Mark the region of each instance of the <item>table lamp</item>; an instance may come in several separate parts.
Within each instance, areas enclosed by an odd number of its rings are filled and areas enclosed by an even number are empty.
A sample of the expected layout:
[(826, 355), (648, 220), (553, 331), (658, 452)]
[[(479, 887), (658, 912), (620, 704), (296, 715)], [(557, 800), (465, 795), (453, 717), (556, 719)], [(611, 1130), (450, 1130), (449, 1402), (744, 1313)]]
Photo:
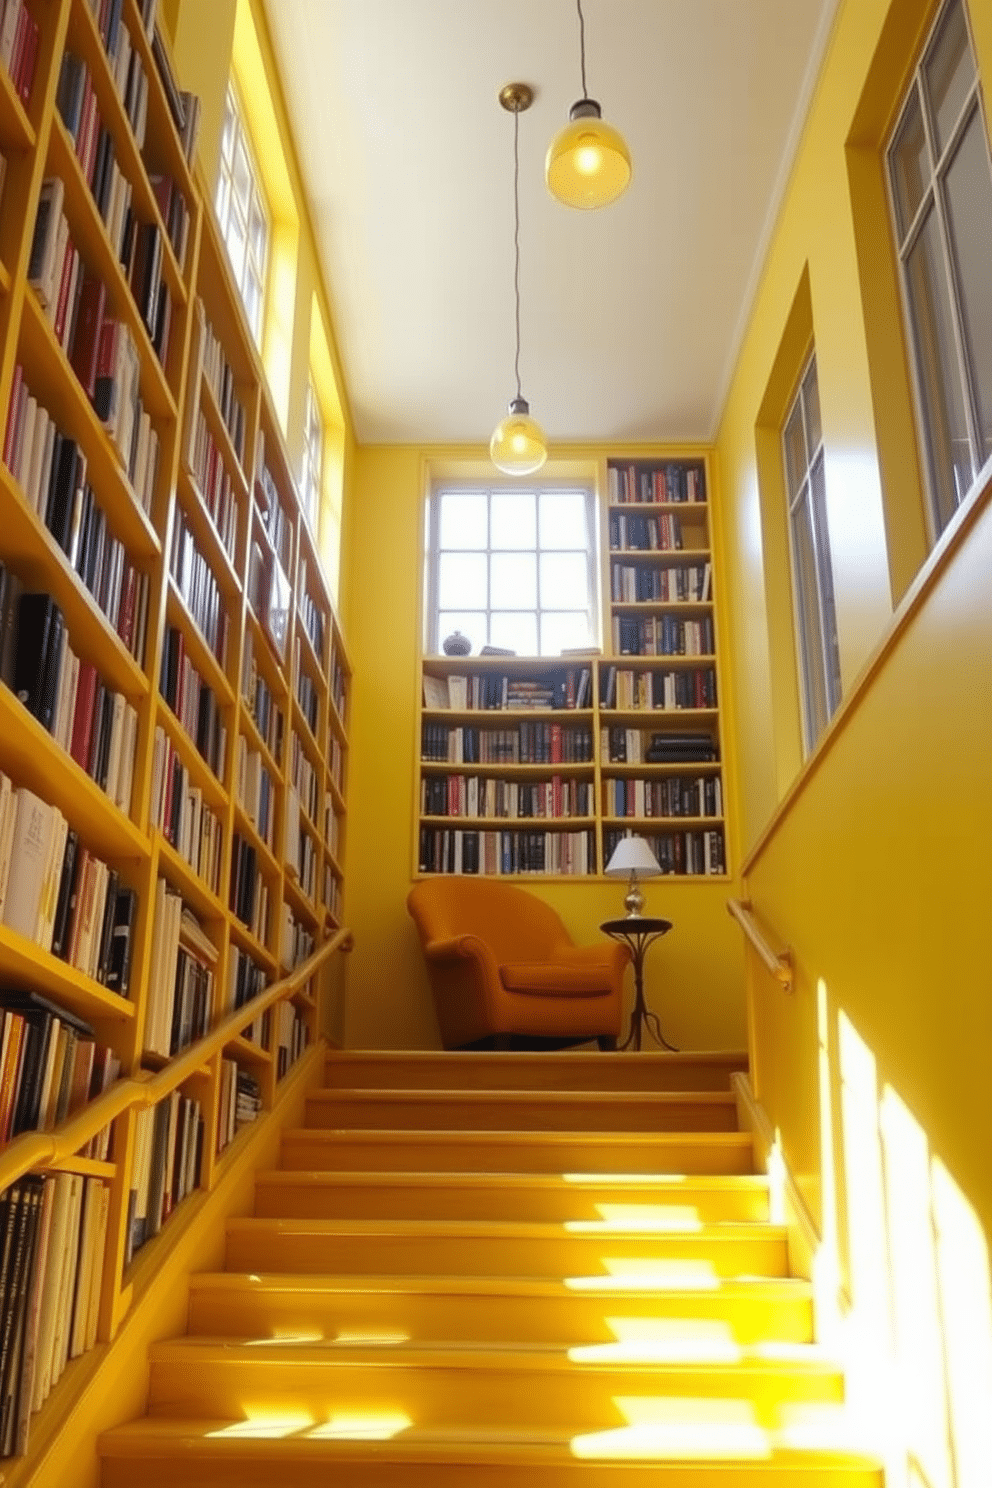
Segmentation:
[(640, 917), (644, 904), (644, 897), (638, 885), (638, 877), (657, 876), (663, 871), (646, 841), (639, 836), (624, 836), (618, 843), (604, 871), (606, 875), (620, 877), (629, 876), (628, 890), (624, 901), (628, 919)]

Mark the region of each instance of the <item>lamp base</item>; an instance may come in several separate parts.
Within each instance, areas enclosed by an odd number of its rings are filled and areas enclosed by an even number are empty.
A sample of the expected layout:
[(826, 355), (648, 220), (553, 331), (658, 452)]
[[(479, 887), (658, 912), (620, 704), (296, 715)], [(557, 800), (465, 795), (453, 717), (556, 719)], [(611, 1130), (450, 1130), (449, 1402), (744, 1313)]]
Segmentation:
[(640, 918), (644, 905), (644, 897), (636, 881), (636, 877), (632, 875), (625, 898), (624, 903), (628, 918)]

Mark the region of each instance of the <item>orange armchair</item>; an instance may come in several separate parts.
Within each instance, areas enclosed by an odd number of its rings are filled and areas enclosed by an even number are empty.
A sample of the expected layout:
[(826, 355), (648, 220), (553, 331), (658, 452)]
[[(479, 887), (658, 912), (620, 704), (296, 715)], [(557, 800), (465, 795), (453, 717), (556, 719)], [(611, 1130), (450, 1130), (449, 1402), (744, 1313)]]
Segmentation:
[(576, 1042), (596, 1038), (604, 1048), (614, 1047), (621, 1025), (623, 976), (629, 957), (626, 947), (611, 941), (576, 947), (556, 911), (535, 896), (501, 881), (453, 876), (422, 880), (411, 889), (406, 904), (417, 927), (430, 980), (443, 1046), (454, 1049), (494, 1036), (499, 1047), (511, 1034)]

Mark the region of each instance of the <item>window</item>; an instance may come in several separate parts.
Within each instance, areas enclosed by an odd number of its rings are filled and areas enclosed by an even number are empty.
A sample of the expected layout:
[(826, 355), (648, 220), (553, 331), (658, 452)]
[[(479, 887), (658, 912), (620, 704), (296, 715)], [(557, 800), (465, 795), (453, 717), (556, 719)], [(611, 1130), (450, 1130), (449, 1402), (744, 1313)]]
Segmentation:
[(233, 83), (229, 83), (226, 98), (216, 199), (216, 211), (234, 274), (256, 343), (260, 346), (270, 234), (270, 215), (260, 184), (261, 178), (254, 159)]
[(323, 420), (320, 406), (311, 378), (307, 385), (305, 413), (303, 463), (301, 485), (301, 494), (303, 510), (313, 533), (317, 533), (321, 499), (323, 472)]
[(475, 652), (488, 645), (509, 649), (521, 655), (556, 655), (563, 649), (596, 645), (598, 634), (595, 598), (592, 490), (573, 487), (531, 489), (458, 486), (436, 488), (429, 503), (427, 649), (439, 652), (443, 638), (456, 629), (468, 637)]
[(839, 656), (826, 503), (824, 460), (815, 356), (805, 368), (799, 390), (787, 416), (783, 435), (784, 461), (788, 499), (793, 588), (806, 753), (810, 753), (840, 702), (841, 690)]
[(887, 152), (890, 199), (912, 348), (918, 413), (934, 541), (946, 525), (992, 451), (992, 217), (992, 171), (974, 56), (968, 33), (963, 0), (951, 0), (942, 9), (914, 77)]

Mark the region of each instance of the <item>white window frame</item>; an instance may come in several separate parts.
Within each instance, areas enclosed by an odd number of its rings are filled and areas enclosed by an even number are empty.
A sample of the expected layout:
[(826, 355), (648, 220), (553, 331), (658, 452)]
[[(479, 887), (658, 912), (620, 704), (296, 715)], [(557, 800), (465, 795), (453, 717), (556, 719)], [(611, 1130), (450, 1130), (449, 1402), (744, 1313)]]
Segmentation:
[(317, 534), (320, 514), (323, 477), (324, 445), (324, 424), (322, 411), (312, 377), (308, 377), (305, 399), (303, 458), (301, 480), (301, 503), (303, 512), (313, 534)]
[[(586, 591), (583, 603), (568, 607), (568, 611), (586, 609), (590, 647), (600, 645), (600, 622), (598, 594), (597, 507), (595, 491), (591, 481), (540, 481), (527, 483), (452, 479), (434, 484), (427, 501), (427, 525), (425, 551), (425, 642), (427, 652), (437, 654), (441, 649), (439, 587), (441, 551), (460, 551), (456, 549), (441, 550), (440, 541), (441, 497), (450, 494), (483, 494), (487, 496), (487, 509), (493, 495), (503, 492), (543, 494), (557, 492), (582, 495), (585, 501), (586, 525)], [(541, 615), (563, 612), (556, 606), (541, 606), (540, 565), (538, 561), (537, 606), (521, 607), (524, 612), (536, 614), (537, 630), (540, 645)], [(566, 552), (572, 554), (583, 550), (575, 547), (558, 549), (549, 545), (541, 546), (539, 523), (534, 548), (510, 550), (520, 554)], [(487, 640), (492, 613), (514, 613), (502, 607), (494, 607), (488, 603), (490, 596), (487, 591), (487, 605), (477, 607), (486, 614)], [(489, 547), (466, 550), (476, 554), (484, 552), (488, 558), (500, 550)]]
[[(811, 753), (841, 701), (841, 682), (829, 534), (825, 497), (825, 468), (815, 351), (808, 358), (782, 425), (782, 455), (786, 495), (798, 677), (802, 709), (804, 754)], [(795, 470), (796, 480), (791, 479), (787, 435), (797, 412), (802, 435), (803, 461)], [(796, 541), (796, 525), (806, 516), (812, 549), (812, 572), (808, 572), (803, 553)], [(810, 428), (809, 410), (811, 385), (816, 394), (817, 427)], [(804, 595), (815, 595), (815, 613), (810, 615), (804, 602)]]
[[(926, 518), (931, 545), (935, 543), (985, 463), (973, 360), (968, 344), (962, 305), (959, 259), (946, 201), (946, 180), (960, 145), (976, 118), (992, 176), (992, 161), (970, 21), (966, 0), (943, 0), (911, 80), (900, 103), (895, 125), (885, 146), (885, 174), (892, 231), (899, 259), (901, 295), (908, 340), (917, 430), (927, 498)], [(972, 477), (967, 487), (958, 482), (956, 464), (936, 470), (938, 462), (920, 367), (919, 341), (921, 332), (909, 281), (908, 260), (932, 214), (936, 222), (942, 269), (947, 290), (958, 380), (957, 394), (962, 400)], [(948, 133), (943, 149), (939, 149), (927, 81), (927, 69), (953, 9), (959, 4), (973, 68), (972, 79), (956, 121)], [(919, 109), (927, 150), (929, 175), (913, 218), (902, 231), (894, 175), (894, 159), (902, 128), (914, 103)], [(953, 506), (941, 499), (940, 478), (954, 486)], [(988, 281), (981, 288), (983, 295), (992, 295), (992, 259), (986, 258)], [(992, 388), (986, 388), (986, 399), (992, 399)]]
[[(215, 208), (228, 256), (256, 345), (261, 347), (264, 324), (268, 267), (272, 240), (272, 215), (233, 76), (227, 88), (215, 203)], [(235, 190), (235, 162), (240, 149), (247, 165), (248, 187), (247, 201), (242, 201)], [(260, 259), (251, 225), (256, 216), (265, 229)], [(239, 232), (244, 246), (239, 264), (237, 241)]]

